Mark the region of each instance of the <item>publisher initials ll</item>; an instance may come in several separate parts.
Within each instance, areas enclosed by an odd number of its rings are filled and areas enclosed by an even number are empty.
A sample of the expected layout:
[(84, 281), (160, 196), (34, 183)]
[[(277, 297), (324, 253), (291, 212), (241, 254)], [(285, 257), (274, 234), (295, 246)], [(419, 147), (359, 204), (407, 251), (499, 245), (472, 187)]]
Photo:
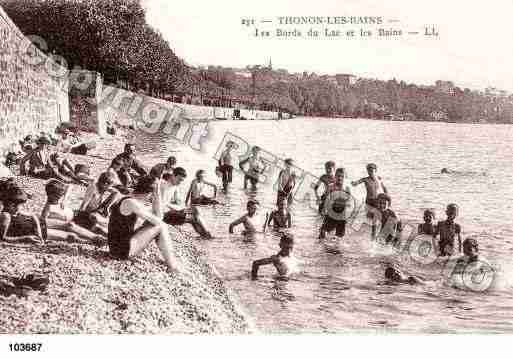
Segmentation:
[(431, 27), (425, 27), (425, 30), (424, 35), (427, 36), (435, 36), (435, 37), (439, 35), (439, 33), (437, 29), (433, 26)]

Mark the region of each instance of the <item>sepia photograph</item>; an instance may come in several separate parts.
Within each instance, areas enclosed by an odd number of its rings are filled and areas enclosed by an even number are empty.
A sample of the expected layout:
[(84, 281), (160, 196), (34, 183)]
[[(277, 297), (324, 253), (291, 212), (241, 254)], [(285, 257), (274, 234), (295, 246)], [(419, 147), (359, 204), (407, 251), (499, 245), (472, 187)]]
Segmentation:
[[(377, 343), (413, 341), (409, 345), (452, 346), (457, 356), (461, 345), (483, 335), (513, 333), (512, 225), (513, 199), (513, 83), (511, 74), (512, 2), (412, 1), (227, 1), (223, 2), (148, 0), (0, 0), (0, 352), (14, 358), (22, 352), (56, 353), (61, 342), (87, 352), (105, 344), (107, 352), (132, 356), (146, 344), (202, 348), (204, 356), (233, 344), (237, 355), (266, 356), (265, 348), (278, 348), (293, 356), (331, 355), (327, 346), (337, 343), (383, 355)], [(301, 346), (324, 348), (317, 353)]]

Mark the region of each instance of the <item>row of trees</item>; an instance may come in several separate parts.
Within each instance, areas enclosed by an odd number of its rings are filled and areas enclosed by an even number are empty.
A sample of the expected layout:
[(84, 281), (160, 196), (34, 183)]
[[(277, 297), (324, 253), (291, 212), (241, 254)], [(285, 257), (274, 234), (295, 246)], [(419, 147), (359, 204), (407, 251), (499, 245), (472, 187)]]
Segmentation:
[(102, 73), (106, 81), (115, 83), (119, 80), (123, 81), (129, 89), (139, 89), (148, 90), (153, 94), (167, 93), (189, 87), (192, 81), (188, 67), (175, 55), (161, 35), (146, 23), (144, 10), (138, 0), (0, 0), (0, 4), (25, 35), (37, 35), (45, 40), (47, 47), (46, 52), (61, 55), (67, 61), (68, 69), (77, 66)]
[(425, 120), (440, 119), (455, 122), (478, 122), (482, 121), (504, 123), (513, 123), (513, 97), (493, 97), (478, 92), (456, 87), (446, 92), (434, 87), (420, 86), (394, 80), (385, 81), (374, 79), (360, 79), (353, 85), (340, 86), (322, 76), (304, 74), (300, 76), (292, 75), (285, 76), (281, 73), (265, 68), (259, 69), (251, 68), (252, 78), (248, 79), (237, 77), (232, 69), (218, 68), (203, 70), (204, 76), (219, 86), (226, 88), (234, 96), (252, 96), (256, 105), (260, 107), (305, 115), (380, 118), (392, 115), (406, 117), (410, 119)]
[(46, 41), (46, 51), (60, 55), (66, 60), (69, 68), (77, 66), (102, 73), (106, 82), (115, 83), (121, 80), (130, 90), (143, 90), (154, 96), (162, 96), (179, 92), (199, 95), (203, 97), (229, 96), (250, 99), (254, 106), (263, 109), (287, 111), (292, 113), (310, 115), (381, 118), (388, 114), (403, 115), (418, 119), (431, 119), (435, 113), (456, 122), (475, 122), (482, 119), (492, 122), (512, 123), (513, 119), (513, 98), (494, 98), (470, 91), (457, 88), (450, 94), (396, 80), (386, 81), (362, 79), (352, 86), (338, 86), (325, 78), (305, 73), (301, 76), (295, 76), (265, 67), (256, 66), (246, 68), (253, 76), (245, 78), (237, 75), (233, 69), (218, 67), (211, 67), (192, 72), (173, 52), (160, 34), (146, 23), (144, 9), (138, 0), (0, 0), (0, 5), (26, 35), (38, 35)]

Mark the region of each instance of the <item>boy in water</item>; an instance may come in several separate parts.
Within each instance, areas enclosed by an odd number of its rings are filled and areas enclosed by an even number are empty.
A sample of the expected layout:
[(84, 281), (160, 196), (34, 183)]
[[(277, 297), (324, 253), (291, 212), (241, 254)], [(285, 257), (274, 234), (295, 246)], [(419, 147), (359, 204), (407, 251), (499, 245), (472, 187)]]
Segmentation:
[(232, 182), (233, 164), (232, 154), (231, 153), (234, 148), (236, 148), (236, 144), (232, 141), (228, 141), (225, 150), (221, 153), (218, 164), (219, 166), (219, 170), (221, 173), (223, 186), (223, 190), (226, 192), (228, 188), (228, 185)]
[[(256, 186), (259, 180), (259, 176), (265, 169), (261, 159), (259, 155), (260, 151), (260, 147), (254, 146), (251, 151), (250, 155), (239, 163), (239, 167), (241, 171), (245, 174), (244, 177), (244, 189), (247, 189), (247, 184), (248, 180), (251, 184), (252, 191), (256, 191), (257, 187)], [(247, 171), (244, 170), (244, 166), (247, 162), (249, 167)]]
[(271, 212), (271, 213), (268, 217), (266, 222), (264, 226), (264, 231), (267, 226), (271, 226), (272, 222), (274, 230), (278, 230), (284, 228), (290, 228), (292, 224), (291, 215), (287, 208), (285, 199), (282, 199), (277, 206), (277, 210)]
[(429, 209), (425, 209), (423, 217), (424, 217), (424, 223), (419, 224), (418, 227), (418, 234), (422, 234), (433, 235), (435, 231), (435, 225), (432, 223), (435, 218), (435, 214), (433, 210)]
[(341, 238), (345, 235), (346, 217), (346, 209), (347, 201), (349, 200), (351, 191), (345, 182), (345, 168), (338, 168), (335, 173), (335, 182), (328, 187), (325, 198), (325, 203), (323, 206), (323, 210), (324, 220), (320, 230), (319, 239), (324, 239), (327, 232), (336, 231), (336, 236)]
[(447, 218), (445, 221), (439, 221), (437, 225), (433, 234), (433, 242), (436, 243), (437, 236), (440, 236), (438, 244), (438, 251), (441, 256), (451, 256), (454, 252), (454, 242), (457, 236), (458, 242), (458, 250), (460, 253), (462, 248), (461, 233), (461, 229), (460, 225), (454, 222), (455, 219), (458, 215), (459, 207), (453, 203), (448, 205), (446, 210)]
[[(357, 181), (353, 181), (352, 184), (354, 187), (364, 182), (366, 190), (366, 198), (365, 202), (368, 207), (373, 208), (377, 208), (377, 198), (380, 193), (388, 194), (388, 192), (381, 179), (377, 174), (377, 165), (373, 163), (369, 163), (366, 167), (368, 173), (368, 177), (364, 177)], [(368, 217), (372, 218), (374, 214), (370, 211), (368, 211)]]
[[(217, 194), (217, 187), (212, 183), (208, 182), (204, 180), (205, 170), (198, 170), (196, 173), (196, 178), (192, 181), (188, 192), (186, 198), (186, 204), (188, 204), (190, 199), (191, 205), (202, 205), (219, 204), (219, 202), (213, 198), (215, 198)], [(213, 188), (214, 193), (213, 197), (209, 197), (204, 194), (205, 188), (207, 185)]]
[(284, 161), (285, 163), (285, 169), (281, 170), (278, 177), (277, 206), (280, 201), (285, 200), (287, 201), (287, 205), (290, 206), (292, 202), (293, 198), (292, 197), (292, 193), (296, 183), (296, 174), (292, 171), (293, 161), (290, 157)]
[[(391, 204), (391, 198), (386, 194), (382, 193), (377, 196), (377, 209), (379, 214), (379, 218), (378, 218), (381, 223), (380, 231), (377, 237), (381, 239), (384, 239), (386, 244), (393, 242), (398, 243), (402, 229), (401, 223), (394, 212), (389, 208)], [(372, 238), (375, 239), (377, 226), (376, 221), (373, 221), (372, 228)]]
[(298, 261), (292, 254), (294, 243), (294, 238), (292, 234), (287, 233), (283, 233), (280, 239), (280, 250), (277, 254), (270, 257), (254, 261), (252, 264), (251, 278), (254, 280), (257, 279), (259, 267), (263, 265), (273, 264), (277, 271), (280, 276), (287, 276), (294, 273), (298, 273)]
[(390, 283), (397, 284), (408, 284), (412, 285), (419, 284), (424, 284), (424, 280), (416, 276), (409, 276), (405, 275), (402, 271), (394, 266), (390, 265), (385, 269), (385, 277)]
[(257, 215), (257, 211), (259, 202), (255, 200), (249, 200), (247, 203), (247, 213), (229, 225), (229, 234), (233, 234), (234, 227), (240, 224), (244, 225), (245, 229), (241, 234), (252, 234), (257, 232), (259, 227), (259, 219)]
[[(329, 186), (335, 182), (335, 161), (329, 161), (325, 163), (325, 174), (321, 175), (318, 181), (314, 186), (314, 190), (319, 208), (318, 206), (318, 211), (321, 215), (323, 212), (323, 208)], [(323, 184), (324, 191), (320, 197), (318, 193), (318, 188), (319, 188), (321, 184)]]

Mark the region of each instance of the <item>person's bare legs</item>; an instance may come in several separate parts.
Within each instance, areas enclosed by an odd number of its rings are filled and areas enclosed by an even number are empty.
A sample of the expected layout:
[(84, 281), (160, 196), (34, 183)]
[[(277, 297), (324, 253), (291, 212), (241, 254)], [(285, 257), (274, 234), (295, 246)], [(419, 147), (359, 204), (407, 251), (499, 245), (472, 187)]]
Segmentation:
[(135, 234), (130, 239), (130, 248), (129, 257), (135, 256), (143, 250), (154, 240), (157, 235), (160, 237), (157, 244), (162, 255), (168, 267), (172, 270), (176, 270), (175, 259), (174, 255), (172, 254), (171, 241), (167, 226), (164, 224), (158, 226), (150, 224), (146, 224), (137, 230)]
[(199, 214), (199, 212), (196, 207), (192, 207), (191, 209), (192, 213), (192, 219), (190, 222), (195, 231), (201, 236), (204, 237), (211, 238), (211, 234), (207, 231), (205, 226)]

